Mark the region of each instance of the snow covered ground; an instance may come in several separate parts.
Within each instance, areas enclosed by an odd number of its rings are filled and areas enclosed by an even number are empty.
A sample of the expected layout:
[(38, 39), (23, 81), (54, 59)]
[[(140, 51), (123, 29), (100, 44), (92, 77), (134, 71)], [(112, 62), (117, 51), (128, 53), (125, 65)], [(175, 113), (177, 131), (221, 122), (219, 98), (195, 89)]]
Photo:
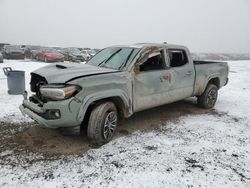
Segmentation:
[[(115, 139), (109, 143), (99, 148), (89, 150), (79, 155), (65, 155), (47, 156), (42, 153), (27, 151), (20, 154), (16, 149), (0, 147), (0, 187), (250, 187), (250, 88), (250, 61), (229, 62), (230, 68), (229, 84), (220, 90), (218, 101), (215, 108), (205, 113), (197, 113), (180, 117), (163, 122), (161, 126), (155, 130), (139, 131)], [(21, 116), (18, 107), (22, 100), (22, 96), (11, 96), (7, 94), (6, 78), (0, 70), (0, 127), (10, 123), (25, 126), (30, 120)], [(7, 66), (26, 71), (27, 89), (29, 89), (29, 72), (47, 64), (35, 62), (8, 61), (7, 63), (0, 64), (0, 68)]]
[(8, 95), (7, 90), (8, 92), (7, 82), (7, 78), (2, 70), (2, 68), (6, 67), (10, 67), (14, 70), (20, 70), (25, 71), (26, 85), (26, 89), (29, 93), (30, 92), (30, 88), (29, 84), (30, 78), (30, 72), (41, 67), (47, 65), (45, 64), (46, 63), (21, 60), (15, 61), (17, 60), (4, 60), (5, 63), (1, 63), (0, 66), (0, 104), (1, 108), (0, 119), (4, 119), (7, 121), (18, 122), (24, 120), (21, 113), (19, 112), (18, 107), (21, 103), (23, 99), (23, 95)]

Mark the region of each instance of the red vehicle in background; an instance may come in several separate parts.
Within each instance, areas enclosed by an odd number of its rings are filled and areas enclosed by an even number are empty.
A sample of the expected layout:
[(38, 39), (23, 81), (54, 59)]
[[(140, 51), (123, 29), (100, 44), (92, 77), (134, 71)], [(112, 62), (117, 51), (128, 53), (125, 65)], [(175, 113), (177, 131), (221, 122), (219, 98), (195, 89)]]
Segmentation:
[(60, 53), (55, 49), (51, 48), (45, 48), (40, 50), (34, 55), (36, 55), (36, 59), (39, 61), (50, 62), (64, 62), (64, 55)]

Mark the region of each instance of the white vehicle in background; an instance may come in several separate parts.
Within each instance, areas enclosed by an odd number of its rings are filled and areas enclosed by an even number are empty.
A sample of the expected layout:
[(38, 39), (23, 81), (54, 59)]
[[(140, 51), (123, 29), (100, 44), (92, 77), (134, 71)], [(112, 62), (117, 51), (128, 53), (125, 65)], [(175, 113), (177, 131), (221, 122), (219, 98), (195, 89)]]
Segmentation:
[(88, 50), (82, 50), (81, 52), (85, 60), (89, 60), (91, 57), (91, 56), (88, 52)]
[(86, 51), (88, 52), (88, 53), (92, 58), (96, 53), (97, 52), (91, 49)]

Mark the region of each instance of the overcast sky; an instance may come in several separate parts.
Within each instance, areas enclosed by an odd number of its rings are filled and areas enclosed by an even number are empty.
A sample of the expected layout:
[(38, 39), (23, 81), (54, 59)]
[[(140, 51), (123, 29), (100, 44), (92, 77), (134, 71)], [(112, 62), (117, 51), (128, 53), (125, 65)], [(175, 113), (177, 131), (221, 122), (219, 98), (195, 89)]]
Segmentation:
[(89, 47), (93, 47), (100, 48), (116, 44), (126, 44), (142, 42), (165, 42), (186, 45), (193, 51), (198, 52), (223, 52), (250, 53), (250, 0), (0, 0), (0, 42), (5, 42), (17, 44), (33, 44), (68, 47), (66, 46)]

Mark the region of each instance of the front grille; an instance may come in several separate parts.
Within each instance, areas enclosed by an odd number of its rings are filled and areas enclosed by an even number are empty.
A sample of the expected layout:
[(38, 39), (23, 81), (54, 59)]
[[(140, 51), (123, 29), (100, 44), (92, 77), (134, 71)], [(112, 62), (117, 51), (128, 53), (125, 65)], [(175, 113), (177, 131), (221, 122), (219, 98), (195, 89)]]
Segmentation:
[(22, 52), (12, 52), (12, 54), (22, 54)]

